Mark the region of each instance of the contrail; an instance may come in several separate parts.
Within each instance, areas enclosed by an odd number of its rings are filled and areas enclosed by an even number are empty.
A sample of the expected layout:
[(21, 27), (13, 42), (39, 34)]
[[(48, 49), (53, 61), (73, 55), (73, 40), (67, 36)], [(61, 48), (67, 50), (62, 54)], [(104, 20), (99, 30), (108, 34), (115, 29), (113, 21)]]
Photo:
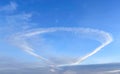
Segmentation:
[[(104, 47), (112, 42), (113, 40), (109, 33), (102, 31), (96, 30), (92, 30), (91, 34), (93, 32), (97, 34), (97, 33), (101, 35), (102, 36), (104, 40), (102, 42), (102, 40), (98, 42), (101, 42), (102, 44), (91, 52), (91, 53), (88, 54), (79, 59), (78, 60), (76, 63), (72, 63), (75, 65), (79, 64), (83, 61), (87, 59), (89, 57), (93, 55), (99, 51)], [(89, 31), (90, 31), (90, 30), (89, 29)]]
[(75, 63), (72, 64), (75, 65), (79, 64), (83, 61), (87, 59), (89, 57), (93, 55), (103, 48), (104, 47), (110, 43), (111, 42), (107, 42), (98, 47), (90, 53), (81, 58)]
[[(28, 38), (35, 35), (47, 33), (51, 32), (60, 31), (65, 31), (74, 32), (78, 34), (87, 35), (88, 38), (91, 38), (96, 40), (100, 42), (101, 44), (101, 45), (88, 54), (84, 56), (83, 57), (78, 59), (77, 61), (67, 65), (77, 65), (81, 63), (81, 62), (85, 60), (89, 57), (93, 55), (99, 51), (104, 47), (110, 43), (111, 43), (113, 39), (112, 38), (109, 33), (99, 30), (95, 29), (87, 28), (68, 28), (62, 27), (60, 28), (43, 28), (31, 30), (15, 34), (12, 36), (11, 35), (11, 39), (13, 42), (15, 44), (31, 55), (45, 62), (49, 65), (52, 66), (57, 66), (54, 64), (46, 58), (43, 57), (39, 55), (34, 52), (35, 49), (31, 48), (26, 40)], [(62, 65), (57, 65), (60, 66), (64, 66), (64, 64)]]
[(18, 34), (16, 34), (10, 37), (10, 42), (11, 42), (18, 47), (22, 49), (29, 54), (43, 61), (48, 64), (52, 67), (56, 64), (54, 64), (52, 62), (45, 58), (35, 53), (33, 48), (31, 47), (30, 46), (27, 42), (24, 37), (22, 37), (20, 33), (20, 35)]

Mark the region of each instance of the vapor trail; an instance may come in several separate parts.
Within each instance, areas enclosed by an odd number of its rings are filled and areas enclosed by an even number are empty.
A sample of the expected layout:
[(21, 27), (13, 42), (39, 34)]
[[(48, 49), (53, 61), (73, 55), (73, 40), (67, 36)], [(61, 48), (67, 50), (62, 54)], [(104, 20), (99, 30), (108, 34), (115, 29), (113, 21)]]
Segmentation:
[(72, 64), (75, 65), (79, 64), (83, 61), (87, 59), (89, 57), (93, 55), (103, 48), (104, 47), (110, 43), (111, 42), (107, 42), (98, 47), (90, 53), (86, 55), (81, 58), (75, 63)]
[[(87, 28), (67, 28), (61, 27), (63, 28), (43, 28), (31, 30), (20, 33), (14, 34), (15, 35), (11, 36), (11, 39), (13, 42), (15, 44), (31, 55), (45, 62), (49, 65), (51, 66), (55, 66), (55, 64), (54, 64), (46, 58), (43, 57), (39, 55), (34, 52), (35, 49), (31, 48), (26, 40), (26, 39), (32, 37), (30, 36), (38, 35), (51, 32), (60, 31), (65, 31), (74, 32), (78, 34), (87, 35), (88, 38), (91, 38), (96, 40), (100, 42), (102, 44), (90, 53), (81, 58), (80, 57), (77, 61), (70, 64), (68, 65), (77, 65), (81, 63), (81, 62), (85, 60), (89, 57), (93, 55), (99, 51), (100, 50), (107, 45), (112, 42), (112, 38), (109, 33), (99, 30), (95, 29)], [(63, 64), (62, 66), (64, 66)]]
[(10, 37), (10, 42), (11, 42), (15, 45), (23, 50), (29, 54), (43, 61), (47, 64), (49, 64), (52, 68), (54, 65), (52, 62), (45, 58), (39, 55), (34, 52), (35, 49), (34, 49), (27, 43), (26, 38), (23, 37), (22, 34), (18, 34), (20, 33), (16, 34)]
[(100, 46), (95, 49), (90, 53), (86, 55), (81, 58), (80, 57), (76, 63), (72, 63), (75, 65), (79, 64), (83, 61), (87, 59), (89, 57), (93, 55), (99, 51), (104, 47), (111, 43), (113, 40), (109, 33), (101, 31), (97, 31), (93, 30), (95, 31), (94, 34), (96, 32), (100, 34), (102, 36), (104, 36), (102, 37), (106, 40), (102, 41), (98, 41), (102, 43)]

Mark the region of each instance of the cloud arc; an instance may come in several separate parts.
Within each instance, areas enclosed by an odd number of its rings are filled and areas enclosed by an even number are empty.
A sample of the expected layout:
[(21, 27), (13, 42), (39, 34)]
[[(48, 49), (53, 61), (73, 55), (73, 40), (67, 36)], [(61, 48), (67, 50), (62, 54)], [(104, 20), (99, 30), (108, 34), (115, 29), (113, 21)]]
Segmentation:
[[(57, 31), (63, 31), (76, 32), (82, 34), (87, 35), (91, 38), (96, 40), (100, 42), (101, 44), (100, 46), (96, 48), (91, 52), (87, 54), (81, 58), (77, 59), (78, 60), (72, 63), (67, 65), (77, 65), (84, 61), (85, 60), (99, 51), (104, 47), (112, 42), (113, 40), (110, 34), (101, 30), (88, 28), (76, 28), (64, 27), (60, 27), (58, 28), (42, 28), (30, 30), (18, 33), (15, 34), (10, 37), (10, 41), (11, 39), (13, 44), (14, 42), (14, 44), (22, 49), (31, 55), (45, 62), (49, 65), (51, 66), (55, 66), (55, 64), (54, 64), (49, 60), (48, 59), (41, 56), (35, 53), (33, 48), (30, 47), (28, 41), (27, 43), (26, 39), (31, 37), (31, 36), (43, 34)], [(64, 66), (64, 64), (62, 65), (57, 65), (60, 66)]]

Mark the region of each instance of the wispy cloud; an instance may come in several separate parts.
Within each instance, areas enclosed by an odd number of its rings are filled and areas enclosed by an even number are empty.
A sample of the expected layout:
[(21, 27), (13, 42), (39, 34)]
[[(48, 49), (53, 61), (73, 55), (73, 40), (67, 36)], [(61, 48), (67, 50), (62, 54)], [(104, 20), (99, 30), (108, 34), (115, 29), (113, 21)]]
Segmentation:
[(6, 18), (5, 18), (8, 25), (10, 26), (11, 24), (11, 27), (15, 28), (16, 27), (20, 28), (22, 30), (28, 28), (31, 23), (29, 23), (30, 19), (32, 16), (32, 14), (28, 13), (23, 13), (25, 14), (20, 13), (22, 14), (10, 15), (6, 16)]
[(0, 11), (9, 12), (11, 12), (17, 9), (17, 4), (14, 2), (10, 2), (10, 4), (4, 6), (0, 6)]
[(106, 73), (118, 73), (119, 74), (120, 73), (120, 69), (116, 70), (106, 71)]
[[(20, 31), (30, 28), (30, 24), (31, 25), (35, 23), (30, 22), (30, 20), (32, 16), (32, 14), (30, 13), (25, 13), (23, 10), (22, 12), (16, 9), (18, 8), (16, 7), (20, 6), (15, 2), (10, 2), (10, 3), (6, 5), (0, 6), (0, 27), (1, 25), (0, 30), (0, 34), (4, 33), (4, 35), (8, 35), (17, 31)], [(20, 13), (15, 13), (17, 11)], [(11, 13), (13, 14), (8, 14)]]

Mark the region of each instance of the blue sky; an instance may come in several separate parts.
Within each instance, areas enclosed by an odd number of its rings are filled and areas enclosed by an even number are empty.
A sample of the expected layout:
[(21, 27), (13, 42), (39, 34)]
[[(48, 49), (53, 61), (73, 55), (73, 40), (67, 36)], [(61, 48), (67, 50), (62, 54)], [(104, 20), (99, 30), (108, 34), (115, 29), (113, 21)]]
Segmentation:
[[(31, 56), (23, 51), (19, 48), (15, 46), (10, 42), (9, 41), (9, 37), (13, 34), (39, 28), (63, 27), (82, 28), (90, 28), (97, 29), (110, 33), (112, 36), (114, 41), (112, 43), (105, 47), (100, 51), (83, 62), (83, 64), (88, 64), (105, 63), (109, 63), (120, 62), (119, 57), (120, 59), (120, 49), (119, 51), (120, 45), (119, 47), (120, 41), (120, 34), (119, 30), (120, 26), (120, 20), (119, 22), (120, 16), (120, 1), (118, 0), (28, 0), (30, 1), (24, 0), (2, 0), (0, 3), (0, 54), (1, 58), (7, 57), (29, 62), (40, 61), (34, 57)], [(73, 37), (73, 35), (69, 35), (69, 33), (64, 33), (59, 34), (59, 32), (57, 32), (52, 35), (55, 36), (53, 35), (59, 36), (55, 38), (53, 37), (52, 36), (48, 34), (42, 35), (48, 42), (39, 42), (43, 39), (40, 39), (41, 35), (36, 36), (38, 37), (34, 37), (28, 40), (35, 49), (42, 48), (48, 49), (52, 49), (54, 48), (54, 51), (46, 51), (52, 53), (50, 54), (57, 53), (54, 56), (58, 54), (60, 55), (64, 53), (65, 54), (67, 53), (69, 56), (81, 56), (86, 53), (91, 51), (100, 44), (98, 41), (93, 40), (85, 38), (80, 38), (80, 41), (77, 34), (76, 38), (71, 43), (70, 39), (71, 41)], [(40, 50), (36, 50), (37, 53), (41, 54)], [(72, 51), (74, 49), (79, 50), (77, 51)], [(64, 41), (66, 45), (63, 44)], [(66, 48), (65, 52), (63, 50)], [(71, 51), (69, 51), (70, 47)], [(58, 50), (55, 49), (56, 47)], [(80, 52), (80, 55), (79, 54), (78, 52)], [(58, 39), (58, 38), (60, 38), (62, 39)], [(41, 47), (38, 46), (41, 45)], [(49, 44), (54, 44), (52, 45)], [(80, 49), (77, 48), (82, 48)]]

